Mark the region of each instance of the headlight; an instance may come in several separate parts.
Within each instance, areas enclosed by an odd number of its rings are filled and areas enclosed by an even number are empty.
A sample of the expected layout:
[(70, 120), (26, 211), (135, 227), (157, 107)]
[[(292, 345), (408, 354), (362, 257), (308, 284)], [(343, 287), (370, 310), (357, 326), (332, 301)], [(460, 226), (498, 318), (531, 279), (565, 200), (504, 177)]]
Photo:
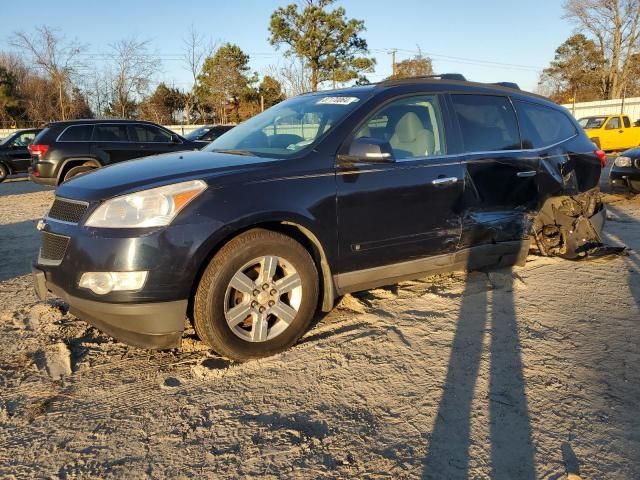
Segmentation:
[(616, 158), (614, 162), (615, 166), (622, 167), (631, 167), (632, 165), (632, 159), (628, 157), (624, 156), (620, 156)]
[(203, 180), (194, 180), (146, 190), (110, 199), (106, 201), (96, 209), (85, 223), (85, 226), (111, 228), (138, 228), (164, 226), (169, 225), (182, 209), (208, 187)]
[(148, 271), (138, 271), (136, 272), (89, 272), (83, 273), (79, 281), (79, 287), (89, 289), (95, 293), (100, 295), (104, 295), (113, 291), (133, 291), (140, 290), (146, 281)]

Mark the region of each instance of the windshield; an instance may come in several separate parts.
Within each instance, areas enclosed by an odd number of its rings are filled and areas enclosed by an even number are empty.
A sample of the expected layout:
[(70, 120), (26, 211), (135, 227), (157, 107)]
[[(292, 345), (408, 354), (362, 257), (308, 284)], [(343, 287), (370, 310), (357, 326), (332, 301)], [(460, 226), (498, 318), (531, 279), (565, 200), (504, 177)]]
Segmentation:
[(211, 129), (207, 127), (201, 127), (192, 131), (185, 135), (184, 136), (185, 139), (193, 141), (196, 140), (201, 139), (199, 138)]
[(582, 128), (587, 129), (597, 129), (601, 127), (604, 123), (608, 117), (583, 117), (578, 122)]
[(245, 154), (277, 158), (285, 158), (293, 156), (302, 150), (315, 144), (318, 140), (366, 99), (370, 96), (369, 90), (355, 93), (329, 92), (327, 94), (299, 96), (280, 103), (234, 128), (217, 139), (203, 150), (208, 151), (223, 151), (228, 153)]
[(12, 134), (9, 135), (1, 139), (0, 140), (0, 145), (4, 145), (5, 144), (14, 137), (13, 136)]

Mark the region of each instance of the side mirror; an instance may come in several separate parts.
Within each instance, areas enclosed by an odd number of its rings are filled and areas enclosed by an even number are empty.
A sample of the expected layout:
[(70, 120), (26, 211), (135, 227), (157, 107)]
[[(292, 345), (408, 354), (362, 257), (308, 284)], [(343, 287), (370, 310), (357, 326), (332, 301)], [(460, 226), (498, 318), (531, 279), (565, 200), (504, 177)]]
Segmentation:
[(178, 144), (182, 143), (180, 136), (174, 133), (174, 134), (171, 135), (171, 143)]
[(380, 139), (368, 137), (361, 137), (353, 140), (349, 147), (348, 154), (339, 156), (339, 159), (351, 163), (394, 163), (395, 159), (392, 148), (389, 142)]

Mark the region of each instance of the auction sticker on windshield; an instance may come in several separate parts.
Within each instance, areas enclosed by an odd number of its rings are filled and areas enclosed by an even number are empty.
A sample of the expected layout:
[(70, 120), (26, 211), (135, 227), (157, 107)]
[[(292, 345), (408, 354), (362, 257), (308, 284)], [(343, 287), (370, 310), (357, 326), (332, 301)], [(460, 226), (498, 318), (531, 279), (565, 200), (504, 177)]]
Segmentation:
[(348, 105), (359, 101), (359, 98), (355, 97), (337, 97), (334, 96), (330, 97), (325, 97), (318, 101), (317, 104), (340, 105)]

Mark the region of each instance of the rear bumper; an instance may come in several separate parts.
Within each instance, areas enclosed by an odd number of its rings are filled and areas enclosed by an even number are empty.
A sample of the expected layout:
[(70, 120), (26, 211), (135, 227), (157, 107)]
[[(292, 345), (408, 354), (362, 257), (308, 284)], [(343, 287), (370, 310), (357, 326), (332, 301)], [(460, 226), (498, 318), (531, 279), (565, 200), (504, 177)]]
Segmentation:
[(109, 303), (79, 298), (69, 294), (59, 287), (48, 280), (45, 272), (34, 266), (32, 270), (32, 274), (35, 291), (39, 298), (44, 301), (49, 291), (69, 304), (71, 313), (102, 331), (125, 343), (142, 348), (159, 349), (180, 348), (187, 307), (187, 300), (150, 303)]
[(33, 182), (41, 185), (52, 186), (57, 186), (57, 179), (55, 178), (43, 177), (38, 176), (34, 176), (30, 168), (29, 171), (29, 180)]

